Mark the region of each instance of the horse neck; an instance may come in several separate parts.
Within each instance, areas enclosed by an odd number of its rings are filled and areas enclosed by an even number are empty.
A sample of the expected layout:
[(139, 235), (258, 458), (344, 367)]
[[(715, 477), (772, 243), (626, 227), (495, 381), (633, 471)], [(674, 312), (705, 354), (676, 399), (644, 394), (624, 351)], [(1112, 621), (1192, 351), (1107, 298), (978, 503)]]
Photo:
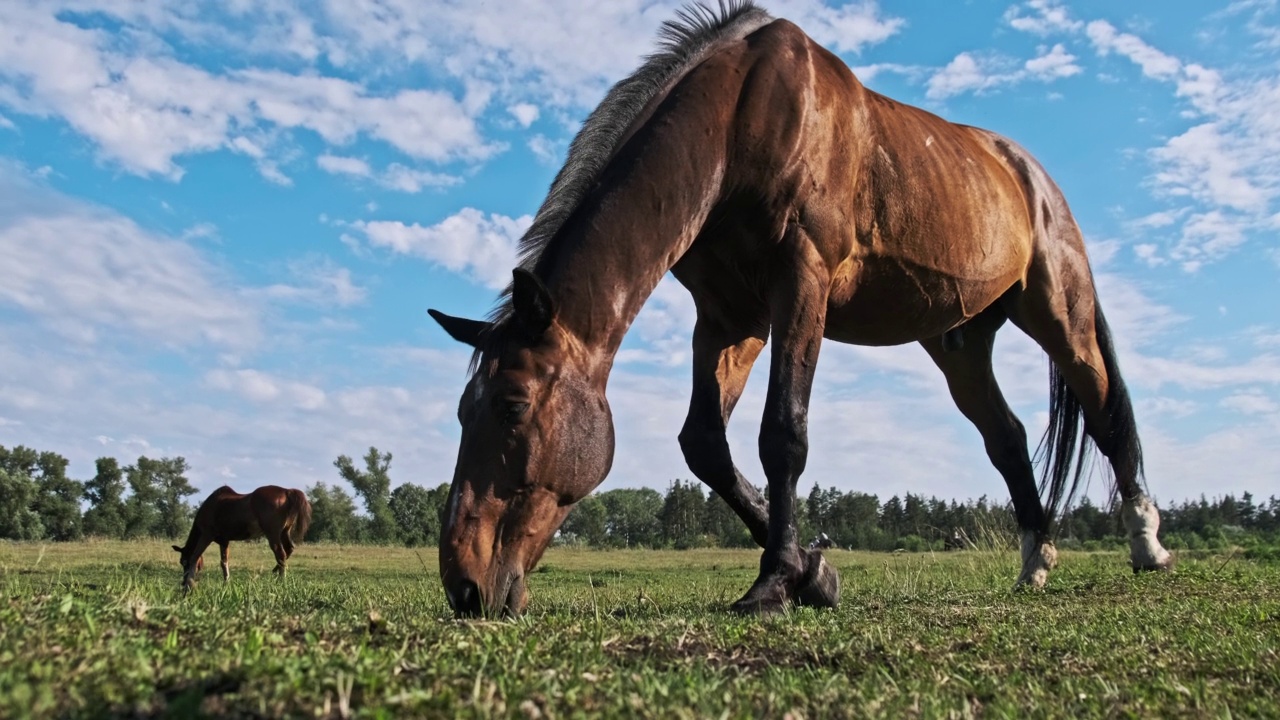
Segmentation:
[(188, 550), (194, 547), (199, 541), (201, 533), (198, 523), (194, 521), (186, 541), (183, 547)]
[(703, 141), (692, 151), (675, 123), (667, 123), (637, 144), (644, 150), (617, 157), (605, 171), (601, 185), (584, 201), (537, 265), (556, 306), (558, 323), (580, 341), (592, 366), (606, 376), (627, 330), (664, 275), (676, 264), (696, 238), (719, 195), (724, 165), (723, 144)]

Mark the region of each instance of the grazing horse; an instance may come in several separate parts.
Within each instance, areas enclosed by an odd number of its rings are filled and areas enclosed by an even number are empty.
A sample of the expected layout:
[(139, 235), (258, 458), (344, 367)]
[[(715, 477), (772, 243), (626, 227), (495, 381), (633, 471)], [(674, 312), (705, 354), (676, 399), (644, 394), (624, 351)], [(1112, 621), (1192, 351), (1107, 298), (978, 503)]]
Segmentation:
[[(1056, 561), (1050, 521), (1072, 501), (1092, 443), (1109, 460), (1121, 498), (1134, 569), (1165, 568), (1172, 558), (1157, 541), (1158, 512), (1142, 488), (1140, 445), (1132, 409), (1095, 288), (1082, 237), (1061, 192), (1026, 150), (993, 132), (952, 123), (864, 88), (844, 63), (794, 25), (744, 1), (728, 0), (717, 10), (692, 5), (663, 27), (664, 46), (610, 91), (585, 122), (525, 237), (512, 283), (487, 322), (431, 313), (450, 336), (475, 348), (471, 376), (460, 398), (461, 439), (440, 545), (440, 569), (449, 604), (458, 615), (522, 611), (527, 601), (525, 580), (572, 506), (604, 480), (613, 459), (614, 431), (605, 387), (623, 337), (645, 301), (668, 270), (692, 294), (694, 306), (692, 402), (678, 440), (691, 471), (733, 507), (763, 550), (758, 577), (732, 611), (770, 613), (790, 605), (835, 606), (839, 577), (818, 551), (800, 547), (794, 520), (796, 483), (807, 462), (807, 409), (822, 340), (881, 346), (918, 341), (944, 375), (955, 403), (981, 434), (989, 457), (1008, 485), (1022, 535), (1020, 585), (1041, 586)], [(1023, 426), (1010, 410), (992, 374), (993, 337), (1007, 320), (1031, 337), (1050, 356), (1050, 414), (1043, 476), (1038, 488)], [(758, 451), (767, 481), (767, 501), (742, 477), (731, 457), (725, 427), (767, 339), (773, 343)]]
[(228, 486), (219, 487), (198, 508), (185, 546), (174, 545), (173, 549), (180, 553), (180, 561), (184, 570), (183, 587), (188, 590), (194, 583), (196, 573), (203, 568), (203, 552), (212, 543), (217, 543), (220, 549), (223, 580), (229, 580), (229, 542), (265, 537), (276, 558), (275, 574), (285, 575), (287, 561), (295, 547), (292, 535), (300, 541), (305, 536), (311, 520), (311, 506), (303, 491), (268, 485), (258, 488), (247, 494), (238, 493)]

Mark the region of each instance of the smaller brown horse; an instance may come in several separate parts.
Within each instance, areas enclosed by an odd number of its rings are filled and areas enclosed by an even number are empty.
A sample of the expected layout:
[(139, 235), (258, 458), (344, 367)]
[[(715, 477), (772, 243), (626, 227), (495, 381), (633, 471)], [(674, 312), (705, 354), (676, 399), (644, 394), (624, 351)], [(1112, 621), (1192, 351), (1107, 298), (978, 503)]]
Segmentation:
[(223, 486), (214, 491), (197, 510), (191, 531), (184, 546), (172, 546), (180, 555), (180, 561), (184, 570), (183, 587), (189, 590), (194, 584), (196, 573), (203, 568), (203, 553), (211, 543), (218, 543), (221, 553), (221, 566), (224, 582), (229, 579), (229, 542), (266, 537), (277, 561), (274, 573), (284, 576), (286, 564), (295, 547), (291, 534), (300, 540), (305, 537), (311, 518), (311, 506), (303, 491), (268, 485), (258, 488), (247, 494), (238, 493), (228, 486)]

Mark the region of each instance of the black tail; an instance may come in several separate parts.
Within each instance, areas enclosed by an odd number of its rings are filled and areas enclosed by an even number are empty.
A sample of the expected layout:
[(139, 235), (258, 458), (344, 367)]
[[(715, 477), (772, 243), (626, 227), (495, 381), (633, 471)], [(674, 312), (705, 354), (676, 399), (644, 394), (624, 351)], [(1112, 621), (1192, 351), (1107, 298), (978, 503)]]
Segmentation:
[[(1091, 466), (1094, 443), (1082, 440), (1085, 423), (1082, 407), (1055, 364), (1051, 363), (1049, 424), (1037, 450), (1036, 460), (1043, 463), (1039, 490), (1051, 523), (1062, 512), (1070, 508), (1079, 490), (1080, 482)], [(1107, 437), (1101, 439), (1101, 448), (1113, 466), (1134, 467), (1140, 479), (1143, 474), (1142, 452), (1130, 397), (1120, 372), (1111, 335), (1100, 305), (1095, 294), (1095, 334), (1108, 380), (1108, 395), (1104, 403), (1104, 412), (1110, 420), (1111, 428)], [(1113, 497), (1116, 489), (1113, 483), (1108, 490)]]

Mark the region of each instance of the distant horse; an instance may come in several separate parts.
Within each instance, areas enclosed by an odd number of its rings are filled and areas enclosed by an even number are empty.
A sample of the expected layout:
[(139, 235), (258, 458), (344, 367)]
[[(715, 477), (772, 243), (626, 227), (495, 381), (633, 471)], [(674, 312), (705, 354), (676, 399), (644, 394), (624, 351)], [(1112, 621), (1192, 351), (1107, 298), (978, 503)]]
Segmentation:
[[(689, 469), (735, 510), (764, 550), (756, 582), (731, 609), (748, 614), (777, 611), (789, 604), (832, 606), (838, 601), (838, 575), (819, 553), (800, 547), (794, 522), (795, 487), (807, 461), (808, 404), (823, 338), (868, 346), (919, 342), (944, 375), (955, 403), (982, 435), (988, 455), (1010, 489), (1022, 537), (1021, 585), (1041, 586), (1056, 561), (1050, 522), (1074, 495), (1093, 444), (1109, 460), (1121, 498), (1134, 570), (1165, 568), (1172, 558), (1157, 541), (1158, 512), (1141, 487), (1141, 450), (1132, 408), (1093, 282), (1082, 236), (1059, 189), (1026, 150), (995, 133), (952, 123), (864, 88), (844, 63), (795, 26), (741, 0), (721, 1), (719, 10), (693, 6), (663, 27), (664, 48), (611, 90), (584, 123), (521, 245), (521, 262), (490, 321), (468, 320), (430, 311), (450, 336), (474, 347), (473, 373), (459, 400), (461, 439), (440, 545), (440, 570), (449, 603), (458, 615), (521, 611), (528, 600), (524, 581), (571, 508), (605, 478), (613, 459), (614, 431), (605, 389), (620, 343), (645, 301), (668, 270), (691, 292), (696, 309), (691, 407), (679, 438)], [(1038, 490), (1024, 430), (1003, 397), (991, 370), (995, 333), (1008, 320), (1037, 342), (1051, 358), (1050, 405), (1043, 477)], [(725, 426), (768, 339), (773, 342), (759, 452), (768, 485), (767, 503), (733, 465)]]
[(229, 542), (266, 537), (276, 559), (275, 574), (285, 575), (286, 564), (295, 547), (294, 536), (300, 541), (305, 537), (311, 518), (311, 506), (303, 491), (268, 485), (258, 488), (247, 494), (238, 493), (228, 486), (219, 487), (201, 504), (195, 515), (192, 528), (184, 546), (173, 545), (173, 549), (180, 553), (180, 561), (184, 570), (183, 587), (189, 589), (194, 583), (196, 573), (203, 568), (203, 553), (211, 543), (218, 543), (221, 555), (221, 566), (224, 582), (229, 579)]
[(808, 545), (809, 550), (818, 550), (829, 549), (835, 547), (835, 544), (825, 532), (821, 532), (818, 536), (812, 539)]
[(945, 538), (943, 547), (944, 551), (951, 551), (968, 549), (973, 546), (972, 541), (970, 541), (966, 532), (959, 528), (955, 528), (950, 536)]

